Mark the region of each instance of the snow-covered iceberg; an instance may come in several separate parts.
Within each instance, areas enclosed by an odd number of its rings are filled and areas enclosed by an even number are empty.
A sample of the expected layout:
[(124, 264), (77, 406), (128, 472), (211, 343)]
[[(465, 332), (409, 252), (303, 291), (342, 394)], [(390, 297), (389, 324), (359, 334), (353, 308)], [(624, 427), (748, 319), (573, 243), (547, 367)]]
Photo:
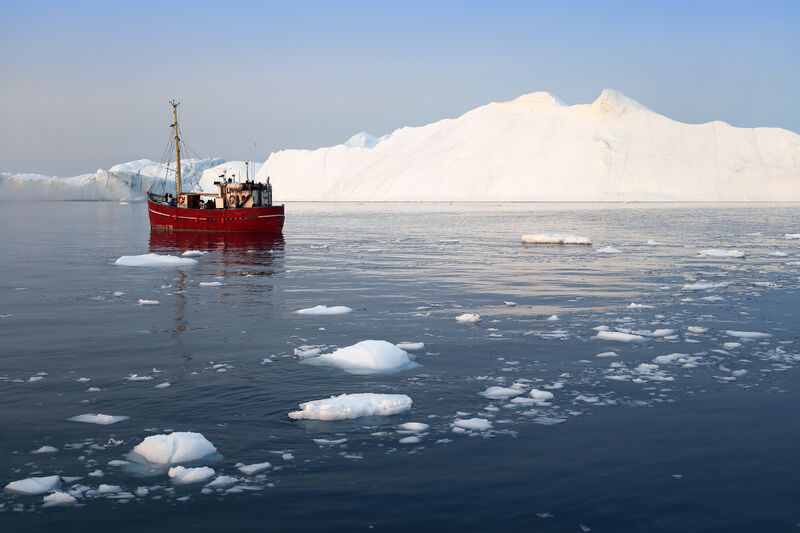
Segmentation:
[(342, 420), (378, 415), (387, 416), (401, 413), (411, 409), (412, 401), (408, 395), (398, 394), (356, 393), (358, 394), (344, 394), (334, 397), (306, 402), (300, 404), (300, 411), (289, 412), (288, 416), (293, 419)]
[(378, 139), (362, 134), (340, 145), (312, 150), (284, 150), (271, 154), (256, 176), (260, 182), (270, 175), (277, 200), (400, 201), (771, 201), (800, 200), (800, 135), (780, 128), (740, 128), (718, 121), (702, 124), (683, 124), (654, 112), (617, 91), (606, 90), (592, 103), (567, 106), (545, 92), (530, 93), (508, 102), (492, 103), (467, 112), (456, 119), (447, 119), (419, 127), (404, 127)]

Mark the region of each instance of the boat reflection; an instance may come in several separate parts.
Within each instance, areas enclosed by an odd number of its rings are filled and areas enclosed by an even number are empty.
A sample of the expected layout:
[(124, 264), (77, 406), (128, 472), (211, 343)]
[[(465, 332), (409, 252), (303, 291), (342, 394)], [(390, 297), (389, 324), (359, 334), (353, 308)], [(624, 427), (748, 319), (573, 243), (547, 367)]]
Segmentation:
[(213, 261), (229, 275), (272, 275), (282, 270), (285, 242), (281, 234), (257, 233), (184, 232), (177, 232), (157, 230), (150, 230), (149, 252), (176, 255), (191, 250), (213, 253)]

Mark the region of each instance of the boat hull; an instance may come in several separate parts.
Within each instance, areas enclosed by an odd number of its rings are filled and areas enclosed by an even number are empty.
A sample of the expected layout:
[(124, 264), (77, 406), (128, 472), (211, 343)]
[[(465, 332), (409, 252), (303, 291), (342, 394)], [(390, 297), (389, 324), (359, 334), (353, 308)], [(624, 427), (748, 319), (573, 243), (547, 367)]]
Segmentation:
[(277, 206), (223, 209), (191, 209), (174, 207), (156, 203), (148, 199), (148, 213), (152, 230), (212, 232), (249, 232), (282, 233), (284, 221), (284, 206)]

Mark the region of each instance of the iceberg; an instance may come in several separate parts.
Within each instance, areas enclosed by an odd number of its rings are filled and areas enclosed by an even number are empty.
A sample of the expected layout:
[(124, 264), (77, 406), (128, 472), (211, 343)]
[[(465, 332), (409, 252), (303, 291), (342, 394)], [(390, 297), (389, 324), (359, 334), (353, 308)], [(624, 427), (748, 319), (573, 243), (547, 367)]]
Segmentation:
[(181, 466), (177, 466), (169, 469), (168, 476), (172, 479), (173, 483), (178, 485), (196, 483), (206, 481), (215, 475), (215, 470), (209, 467), (204, 467), (188, 468)]
[(368, 416), (387, 416), (402, 413), (411, 409), (412, 401), (408, 395), (398, 394), (356, 393), (358, 394), (344, 394), (328, 398), (301, 403), (299, 406), (301, 410), (288, 413), (289, 417), (296, 420), (302, 419), (333, 420), (353, 419)]
[(96, 424), (101, 425), (108, 425), (129, 419), (129, 416), (117, 415), (118, 416), (102, 414), (83, 414), (68, 418), (67, 420), (71, 421)]
[(175, 464), (195, 461), (216, 453), (218, 449), (201, 434), (193, 432), (175, 432), (168, 434), (160, 434), (147, 437), (132, 450), (133, 458), (140, 458), (151, 463), (162, 464)]
[(56, 491), (43, 497), (43, 507), (66, 507), (74, 505), (76, 502), (76, 498), (69, 494), (61, 491)]
[(335, 315), (351, 313), (352, 309), (345, 306), (334, 306), (328, 307), (324, 305), (318, 305), (310, 308), (306, 308), (295, 311), (295, 313), (303, 315)]
[(718, 121), (701, 124), (684, 124), (657, 113), (616, 91), (607, 89), (591, 104), (566, 105), (545, 92), (529, 93), (509, 102), (496, 102), (473, 109), (456, 118), (446, 119), (419, 127), (403, 127), (379, 139), (363, 134), (338, 145), (314, 150), (289, 149), (271, 153), (255, 177), (260, 182), (270, 176), (279, 200), (377, 201), (800, 201), (800, 134), (778, 128), (740, 128)]

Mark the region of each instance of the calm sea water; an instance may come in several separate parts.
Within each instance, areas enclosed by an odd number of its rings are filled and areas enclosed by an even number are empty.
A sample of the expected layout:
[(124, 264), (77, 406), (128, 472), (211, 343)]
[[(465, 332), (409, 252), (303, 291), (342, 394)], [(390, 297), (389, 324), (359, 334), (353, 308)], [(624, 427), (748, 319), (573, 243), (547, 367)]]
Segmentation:
[[(42, 496), (0, 495), (0, 528), (5, 531), (162, 530), (375, 530), (674, 531), (797, 531), (800, 523), (800, 397), (797, 366), (800, 362), (800, 241), (784, 238), (800, 231), (799, 205), (367, 204), (289, 204), (284, 235), (276, 239), (150, 232), (143, 204), (66, 203), (0, 204), (0, 485), (23, 478), (58, 474), (83, 478), (62, 487), (119, 485), (124, 492), (147, 486), (149, 494), (128, 499), (84, 492), (76, 507), (42, 509)], [(165, 475), (145, 477), (107, 463), (124, 457), (143, 437), (174, 430), (205, 434), (223, 456), (211, 465), (220, 474), (239, 476), (250, 491), (201, 493), (203, 484), (173, 487)], [(426, 343), (415, 355), (418, 367), (393, 375), (361, 376), (300, 364), (293, 351), (300, 346), (344, 347), (366, 339)], [(414, 410), (404, 415), (332, 422), (292, 421), (286, 415), (304, 401), (357, 392), (403, 393), (413, 398)], [(154, 252), (176, 255), (188, 249), (207, 251), (195, 267), (141, 268), (114, 266), (116, 257)], [(516, 404), (479, 396), (488, 386), (557, 387), (550, 406)], [(581, 234), (593, 238), (592, 247), (521, 245), (520, 235), (540, 232)], [(400, 444), (397, 425), (411, 420), (431, 425), (419, 444)], [(491, 420), (493, 430), (470, 435), (452, 432), (452, 420), (472, 417)], [(131, 417), (108, 427), (67, 421), (71, 416), (97, 412)], [(353, 314), (323, 317), (301, 316), (293, 311), (321, 304), (350, 306)], [(646, 341), (630, 343), (596, 339), (598, 325), (642, 335)], [(242, 476), (234, 465), (270, 461), (274, 467), (259, 477)], [(745, 258), (705, 257), (697, 253), (708, 248), (743, 251)], [(453, 319), (466, 311), (482, 315), (478, 325), (460, 324)], [(731, 335), (728, 330), (767, 333), (771, 336), (753, 340)], [(679, 362), (653, 363), (655, 357), (681, 353)], [(347, 441), (333, 446), (314, 443), (319, 438)], [(138, 299), (160, 300), (160, 306), (138, 306)], [(54, 446), (56, 453), (31, 454), (41, 446)], [(154, 378), (147, 381), (125, 380), (132, 374)], [(598, 253), (608, 245), (622, 253)]]

